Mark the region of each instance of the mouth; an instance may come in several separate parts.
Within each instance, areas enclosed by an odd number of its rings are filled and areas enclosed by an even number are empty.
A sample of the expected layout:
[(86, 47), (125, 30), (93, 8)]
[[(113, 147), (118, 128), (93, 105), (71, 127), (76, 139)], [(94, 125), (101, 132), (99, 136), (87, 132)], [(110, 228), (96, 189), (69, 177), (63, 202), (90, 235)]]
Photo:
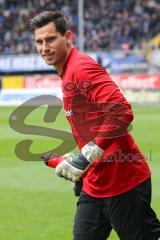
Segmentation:
[(42, 55), (42, 57), (48, 59), (53, 58), (55, 54), (53, 52), (52, 54), (48, 54)]
[(53, 56), (55, 54), (44, 54), (46, 55), (41, 55), (44, 57)]

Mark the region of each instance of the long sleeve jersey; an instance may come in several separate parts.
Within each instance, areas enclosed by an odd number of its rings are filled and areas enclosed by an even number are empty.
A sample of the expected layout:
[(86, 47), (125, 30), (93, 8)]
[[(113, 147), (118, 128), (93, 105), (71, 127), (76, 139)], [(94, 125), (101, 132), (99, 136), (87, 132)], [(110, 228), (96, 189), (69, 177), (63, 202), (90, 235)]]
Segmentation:
[(66, 113), (66, 117), (70, 124), (73, 135), (80, 150), (84, 146), (89, 142), (92, 141), (97, 145), (104, 150), (103, 154), (93, 163), (91, 165), (83, 176), (83, 191), (91, 196), (99, 198), (115, 196), (130, 190), (149, 178), (151, 175), (149, 168), (144, 157), (140, 151), (129, 131), (132, 127), (130, 125), (133, 119), (133, 115), (130, 104), (126, 100), (116, 84), (112, 80), (106, 71), (94, 60), (86, 54), (80, 52), (76, 49), (72, 48), (65, 64), (62, 75), (62, 86), (64, 109)]

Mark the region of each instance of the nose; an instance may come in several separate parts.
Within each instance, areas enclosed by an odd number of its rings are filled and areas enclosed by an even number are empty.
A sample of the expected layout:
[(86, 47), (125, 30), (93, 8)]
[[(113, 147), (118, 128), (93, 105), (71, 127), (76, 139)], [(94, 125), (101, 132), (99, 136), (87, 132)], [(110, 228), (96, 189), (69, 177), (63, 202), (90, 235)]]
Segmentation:
[(49, 52), (50, 49), (49, 46), (46, 41), (43, 41), (42, 49), (42, 53), (43, 51), (44, 53)]

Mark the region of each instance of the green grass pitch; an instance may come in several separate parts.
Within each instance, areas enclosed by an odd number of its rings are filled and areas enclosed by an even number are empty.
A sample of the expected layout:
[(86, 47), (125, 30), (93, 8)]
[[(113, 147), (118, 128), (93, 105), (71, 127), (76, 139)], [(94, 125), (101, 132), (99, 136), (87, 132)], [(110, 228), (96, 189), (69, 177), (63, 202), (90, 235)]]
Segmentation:
[[(31, 149), (34, 152), (48, 151), (53, 148), (54, 144), (59, 144), (56, 140), (47, 137), (23, 135), (15, 132), (9, 127), (8, 120), (13, 108), (1, 107), (0, 116), (0, 216), (0, 239), (5, 240), (72, 240), (72, 226), (74, 219), (74, 214), (76, 207), (76, 199), (73, 194), (72, 188), (73, 184), (55, 176), (54, 170), (45, 166), (42, 162), (33, 162), (19, 160), (15, 155), (14, 150), (16, 144), (21, 140), (27, 138), (34, 139), (34, 143)], [(160, 164), (159, 166), (160, 158), (159, 150), (160, 140), (160, 107), (133, 107), (135, 118), (133, 124), (133, 129), (132, 133), (141, 149), (146, 156), (151, 156), (149, 163), (152, 173), (153, 195), (152, 206), (160, 218)], [(43, 123), (42, 117), (46, 108), (39, 108), (33, 112), (28, 119), (28, 123), (37, 124), (60, 129), (69, 129), (68, 123), (65, 120), (63, 112), (59, 114), (56, 123)], [(117, 235), (113, 232), (108, 240), (118, 240)]]

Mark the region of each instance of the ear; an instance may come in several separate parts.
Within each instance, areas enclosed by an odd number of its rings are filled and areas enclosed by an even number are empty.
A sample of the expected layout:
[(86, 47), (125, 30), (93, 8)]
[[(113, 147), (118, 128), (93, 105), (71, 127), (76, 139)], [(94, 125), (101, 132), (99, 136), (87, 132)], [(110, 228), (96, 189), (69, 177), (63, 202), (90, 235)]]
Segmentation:
[(68, 30), (65, 35), (66, 36), (67, 44), (68, 45), (72, 44), (72, 34), (71, 30)]

